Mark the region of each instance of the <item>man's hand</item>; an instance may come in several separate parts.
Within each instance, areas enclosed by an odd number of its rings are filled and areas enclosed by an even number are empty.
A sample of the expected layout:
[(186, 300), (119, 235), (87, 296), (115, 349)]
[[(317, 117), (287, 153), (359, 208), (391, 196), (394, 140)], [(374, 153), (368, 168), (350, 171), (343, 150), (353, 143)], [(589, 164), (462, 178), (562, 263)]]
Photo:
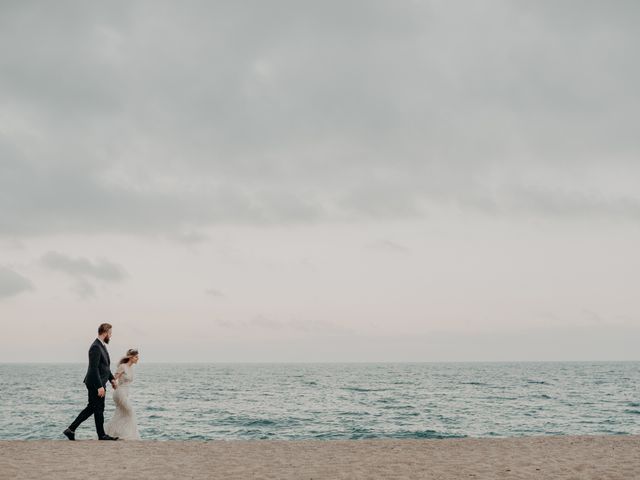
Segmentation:
[(114, 380), (109, 381), (111, 382), (112, 387), (114, 390), (117, 389), (117, 382)]
[(104, 387), (100, 387), (98, 390), (98, 396), (100, 397), (104, 397), (105, 395), (105, 389)]

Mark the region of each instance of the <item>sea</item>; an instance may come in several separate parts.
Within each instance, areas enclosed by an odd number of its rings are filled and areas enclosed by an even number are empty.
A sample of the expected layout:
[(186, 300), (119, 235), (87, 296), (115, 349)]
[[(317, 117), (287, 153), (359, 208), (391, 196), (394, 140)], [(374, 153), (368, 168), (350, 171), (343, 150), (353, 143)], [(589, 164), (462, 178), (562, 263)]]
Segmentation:
[[(610, 435), (640, 434), (640, 362), (517, 362), (513, 363), (467, 363), (181, 364), (142, 363), (136, 366), (131, 398), (137, 417), (142, 438), (151, 440), (326, 439), (354, 439), (387, 438), (435, 439), (465, 437), (506, 437), (540, 435)], [(0, 364), (0, 439), (64, 439), (62, 432), (87, 403), (87, 392), (82, 381), (86, 368), (85, 364)], [(77, 438), (96, 438), (92, 417), (77, 429)], [(112, 392), (108, 389), (105, 416), (108, 421), (113, 412)]]

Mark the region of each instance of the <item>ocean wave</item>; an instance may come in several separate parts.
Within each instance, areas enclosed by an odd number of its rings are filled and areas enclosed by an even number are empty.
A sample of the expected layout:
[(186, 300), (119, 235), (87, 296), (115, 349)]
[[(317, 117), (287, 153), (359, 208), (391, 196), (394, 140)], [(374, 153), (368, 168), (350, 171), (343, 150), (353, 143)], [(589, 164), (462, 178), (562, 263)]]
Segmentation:
[(426, 430), (409, 430), (396, 433), (392, 434), (391, 437), (398, 438), (409, 438), (432, 439), (461, 438), (466, 437), (463, 435), (455, 434), (428, 429)]
[(343, 390), (359, 392), (374, 392), (383, 391), (387, 391), (390, 389), (384, 388), (376, 388), (356, 387), (342, 387)]
[(253, 427), (258, 426), (272, 426), (278, 424), (278, 422), (274, 420), (264, 418), (262, 419), (255, 419), (247, 421), (246, 421), (242, 424), (245, 426), (249, 426)]

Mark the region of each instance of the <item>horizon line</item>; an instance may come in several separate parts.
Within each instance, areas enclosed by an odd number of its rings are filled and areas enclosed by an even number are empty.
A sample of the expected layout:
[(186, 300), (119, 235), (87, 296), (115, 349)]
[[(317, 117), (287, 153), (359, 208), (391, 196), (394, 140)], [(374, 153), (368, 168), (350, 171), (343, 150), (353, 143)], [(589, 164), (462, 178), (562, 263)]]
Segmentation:
[[(395, 361), (391, 360), (379, 361), (370, 361), (366, 360), (360, 361), (145, 361), (140, 364), (244, 364), (248, 365), (265, 364), (440, 364), (463, 363), (639, 363), (640, 359), (629, 360), (601, 359), (595, 360), (442, 360), (420, 361)], [(0, 361), (1, 364), (85, 364), (85, 361)]]

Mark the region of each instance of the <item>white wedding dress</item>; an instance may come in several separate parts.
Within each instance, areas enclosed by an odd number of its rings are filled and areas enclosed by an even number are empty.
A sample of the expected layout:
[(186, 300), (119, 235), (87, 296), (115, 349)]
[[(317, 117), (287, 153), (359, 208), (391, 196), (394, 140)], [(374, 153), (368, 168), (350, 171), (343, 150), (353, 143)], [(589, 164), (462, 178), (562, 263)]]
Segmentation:
[(122, 373), (118, 380), (118, 385), (113, 394), (113, 400), (116, 406), (115, 412), (113, 416), (105, 426), (105, 432), (109, 435), (124, 440), (140, 440), (136, 417), (129, 399), (130, 386), (133, 381), (133, 368), (126, 364), (120, 364), (115, 374)]

